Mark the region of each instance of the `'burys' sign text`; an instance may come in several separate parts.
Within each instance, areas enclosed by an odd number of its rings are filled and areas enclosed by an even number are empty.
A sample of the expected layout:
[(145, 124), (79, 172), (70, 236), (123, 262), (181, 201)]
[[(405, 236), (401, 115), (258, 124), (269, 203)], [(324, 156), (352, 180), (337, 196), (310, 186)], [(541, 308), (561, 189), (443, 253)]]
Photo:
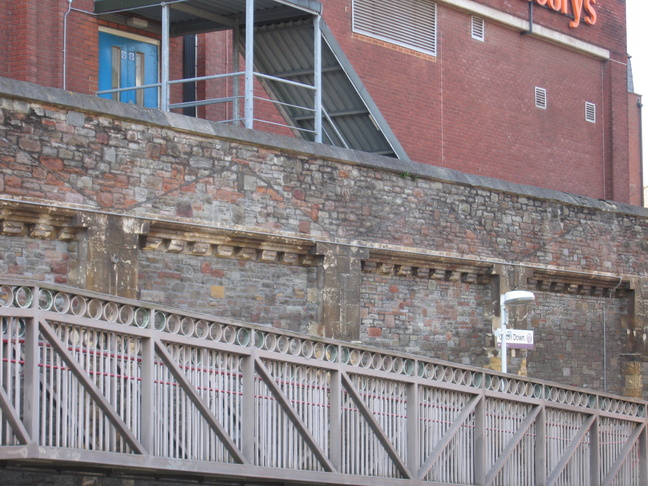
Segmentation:
[(527, 0), (530, 2), (534, 2), (541, 6), (547, 6), (554, 11), (573, 16), (574, 20), (569, 23), (570, 27), (574, 28), (579, 26), (582, 19), (586, 24), (593, 25), (597, 22), (597, 14), (594, 6), (597, 2), (597, 0)]

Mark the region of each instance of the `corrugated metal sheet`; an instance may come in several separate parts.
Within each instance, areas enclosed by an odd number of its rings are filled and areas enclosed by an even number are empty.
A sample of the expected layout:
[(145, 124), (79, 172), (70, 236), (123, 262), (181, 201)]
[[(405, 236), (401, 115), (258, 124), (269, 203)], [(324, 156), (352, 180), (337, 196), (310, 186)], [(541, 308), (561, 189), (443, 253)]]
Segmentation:
[[(349, 71), (351, 65), (344, 66), (340, 59), (347, 60), (326, 28), (322, 46), (322, 103), (325, 116), (323, 123), (323, 143), (401, 158), (407, 157), (374, 105), (370, 110), (368, 95), (360, 96), (364, 89), (354, 83)], [(274, 76), (306, 84), (313, 85), (314, 54), (312, 21), (282, 23), (257, 28), (255, 34), (255, 70)], [(263, 85), (280, 101), (313, 108), (313, 93), (305, 89), (265, 79)], [(288, 106), (283, 108), (282, 112), (291, 125), (310, 130), (314, 128), (314, 120), (311, 112)], [(314, 134), (307, 132), (298, 132), (302, 138), (314, 140)]]

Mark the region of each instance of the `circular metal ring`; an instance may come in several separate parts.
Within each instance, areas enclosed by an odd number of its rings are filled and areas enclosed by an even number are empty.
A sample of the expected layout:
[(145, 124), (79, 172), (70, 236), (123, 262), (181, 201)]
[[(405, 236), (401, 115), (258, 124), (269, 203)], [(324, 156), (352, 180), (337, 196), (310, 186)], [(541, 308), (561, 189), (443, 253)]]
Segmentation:
[(53, 306), (54, 310), (60, 314), (67, 314), (70, 309), (70, 299), (68, 293), (58, 292), (54, 297), (54, 301)]
[(217, 323), (214, 323), (210, 328), (209, 333), (211, 341), (212, 340), (216, 342), (220, 342), (222, 338), (223, 331), (222, 329), (222, 325)]
[(335, 362), (337, 360), (338, 352), (338, 347), (334, 345), (330, 344), (326, 346), (326, 351), (325, 356), (327, 361), (331, 362)]
[(452, 383), (456, 384), (460, 384), (462, 380), (463, 374), (463, 370), (459, 369), (454, 369), (452, 375)]
[(110, 322), (116, 322), (118, 318), (119, 314), (119, 310), (117, 306), (114, 302), (108, 302), (104, 307), (103, 313), (104, 319)]
[(324, 343), (319, 342), (315, 344), (314, 349), (314, 355), (316, 359), (320, 360), (324, 359), (326, 348), (324, 344)]
[(382, 369), (387, 372), (391, 372), (393, 364), (393, 359), (390, 355), (386, 355), (383, 357), (382, 364)]
[(277, 339), (277, 349), (280, 353), (285, 354), (288, 352), (289, 348), (289, 341), (287, 337), (283, 335), (280, 335)]
[(163, 312), (155, 311), (154, 314), (153, 322), (153, 326), (155, 330), (161, 332), (165, 330), (167, 317)]
[(33, 301), (33, 294), (30, 288), (24, 286), (19, 288), (15, 291), (15, 295), (14, 297), (16, 305), (21, 308), (29, 308)]
[(462, 375), (461, 384), (465, 385), (466, 386), (470, 386), (472, 382), (472, 378), (473, 374), (472, 372), (465, 370)]
[(251, 334), (249, 329), (245, 328), (239, 328), (239, 329), (236, 336), (236, 341), (238, 345), (245, 347), (249, 346), (251, 339)]
[(310, 341), (305, 340), (302, 344), (302, 348), (301, 353), (304, 358), (309, 359), (313, 356), (314, 347), (312, 342)]
[(87, 309), (87, 314), (91, 319), (98, 320), (101, 318), (103, 311), (103, 307), (102, 302), (96, 299), (92, 299), (88, 304)]
[(236, 339), (236, 330), (233, 326), (228, 325), (223, 328), (222, 335), (223, 341), (229, 344), (234, 344), (234, 343)]
[(195, 329), (195, 323), (193, 319), (186, 317), (178, 320), (180, 320), (180, 328), (182, 332), (183, 335), (189, 337), (193, 336)]
[(415, 365), (413, 360), (409, 359), (404, 360), (403, 373), (408, 376), (412, 376), (414, 372)]
[[(53, 303), (53, 297), (52, 292), (46, 289), (41, 289), (39, 295), (39, 309), (47, 311), (51, 310)], [(0, 306), (5, 307), (9, 305), (5, 305), (5, 299), (4, 288), (7, 287), (11, 292), (11, 287), (4, 286), (0, 288)], [(11, 299), (9, 302), (13, 301), (13, 291), (11, 295)]]
[(294, 356), (298, 356), (300, 354), (301, 350), (301, 340), (300, 340), (296, 338), (292, 338), (290, 341), (290, 346), (289, 344), (291, 354)]
[(490, 390), (496, 391), (500, 391), (500, 385), (502, 380), (500, 376), (494, 375), (489, 375), (491, 379), (490, 380)]
[[(206, 339), (209, 334), (210, 327), (207, 321), (203, 320), (198, 320), (195, 324), (195, 336), (200, 339)], [(190, 318), (185, 317), (182, 324), (183, 328), (185, 327), (184, 320)]]
[[(13, 288), (7, 285), (2, 285), (0, 288), (0, 307), (9, 307), (13, 305), (14, 301), (14, 295)], [(46, 293), (44, 292), (50, 293), (46, 290), (41, 290), (41, 294)], [(49, 310), (49, 308), (45, 308), (41, 306), (41, 308), (45, 310)], [(50, 298), (51, 300), (51, 293)]]
[(481, 387), (483, 375), (480, 373), (472, 373), (471, 385), (476, 388), (480, 388)]
[(348, 347), (342, 347), (341, 349), (340, 360), (342, 364), (348, 364), (350, 360), (351, 352)]
[(267, 333), (264, 338), (264, 346), (266, 350), (270, 351), (274, 351), (276, 348), (277, 342), (277, 338), (275, 334), (273, 333)]
[(167, 332), (174, 334), (179, 333), (181, 326), (181, 321), (178, 315), (172, 314), (167, 317), (166, 322), (166, 328)]
[(133, 323), (135, 312), (132, 307), (133, 306), (127, 305), (123, 305), (119, 310), (119, 323), (126, 325), (130, 325)]
[(263, 347), (264, 342), (265, 338), (265, 333), (257, 330), (254, 334), (254, 347), (257, 349), (262, 349)]
[(134, 324), (140, 328), (144, 328), (148, 327), (150, 319), (150, 313), (148, 309), (142, 308), (137, 308), (134, 312)]
[(402, 359), (403, 358), (397, 357), (393, 360), (392, 369), (393, 372), (398, 374), (402, 373), (404, 363)]
[(77, 295), (72, 298), (70, 304), (70, 308), (73, 314), (74, 315), (80, 317), (84, 316), (87, 308), (87, 303), (85, 298)]

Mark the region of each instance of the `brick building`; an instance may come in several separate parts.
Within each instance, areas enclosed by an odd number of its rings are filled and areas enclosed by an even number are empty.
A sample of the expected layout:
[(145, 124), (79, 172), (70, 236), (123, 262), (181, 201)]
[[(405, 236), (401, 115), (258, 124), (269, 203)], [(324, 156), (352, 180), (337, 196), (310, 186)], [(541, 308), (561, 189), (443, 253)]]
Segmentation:
[[(581, 2), (509, 0), (505, 2), (460, 0), (391, 2), (362, 0), (328, 0), (321, 5), (324, 27), (330, 34), (326, 44), (337, 43), (344, 69), (358, 78), (354, 86), (370, 104), (371, 118), (389, 131), (397, 157), (474, 174), (632, 204), (642, 205), (641, 158), (638, 150), (640, 115), (636, 95), (629, 96), (624, 1)], [(76, 0), (72, 2), (3, 1), (2, 34), (6, 48), (0, 55), (0, 71), (9, 77), (88, 94), (104, 89), (158, 82), (160, 39), (160, 14), (153, 9), (127, 8), (158, 5), (154, 2), (134, 2)], [(197, 4), (182, 10), (172, 6), (172, 14), (195, 12), (194, 27), (171, 23), (169, 79), (223, 74), (236, 66), (234, 29), (224, 20), (219, 32), (182, 37), (187, 33), (203, 32), (207, 21), (216, 16)], [(231, 97), (233, 79), (203, 81), (170, 88), (172, 101)], [(284, 64), (299, 56), (300, 38), (288, 29), (281, 42), (268, 40), (266, 20), (257, 20), (258, 52), (267, 44)], [(148, 78), (111, 81), (112, 47), (142, 57), (130, 60), (146, 68)], [(237, 118), (232, 112), (242, 110), (223, 103), (198, 105), (197, 115), (217, 120)], [(254, 127), (309, 138), (309, 132), (277, 127), (282, 118), (272, 105), (259, 109), (271, 123)], [(282, 97), (266, 83), (256, 88), (260, 97)], [(342, 117), (357, 109), (337, 99), (336, 114)], [(158, 106), (157, 90), (142, 90), (149, 106)], [(328, 89), (340, 98), (347, 96), (347, 89), (336, 84)], [(121, 93), (124, 101), (146, 103), (132, 92)], [(349, 139), (348, 147), (380, 152)], [(322, 67), (324, 71), (333, 69), (325, 56)], [(368, 129), (351, 126), (347, 130), (367, 133)]]

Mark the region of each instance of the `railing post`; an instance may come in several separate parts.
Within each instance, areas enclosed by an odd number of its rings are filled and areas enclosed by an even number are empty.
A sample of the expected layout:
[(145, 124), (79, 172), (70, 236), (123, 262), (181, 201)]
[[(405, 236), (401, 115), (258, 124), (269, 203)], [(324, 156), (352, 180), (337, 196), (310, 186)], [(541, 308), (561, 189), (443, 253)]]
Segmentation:
[(169, 4), (161, 3), (162, 13), (162, 23), (161, 28), (162, 32), (161, 47), (161, 97), (160, 103), (162, 111), (169, 111), (169, 53), (170, 31)]
[(644, 428), (639, 438), (639, 477), (645, 480), (648, 478), (648, 425), (644, 425)]
[[(143, 446), (149, 454), (154, 455), (153, 449), (155, 442), (154, 428), (155, 404), (154, 395), (155, 391), (154, 382), (155, 377), (154, 362), (155, 355), (154, 346), (154, 340), (151, 338), (142, 338), (142, 345), (141, 394), (141, 435), (140, 440)], [(162, 420), (168, 411), (164, 410), (156, 410)]]
[(546, 447), (547, 443), (546, 416), (546, 408), (542, 407), (536, 420), (536, 434), (534, 446), (534, 461), (536, 486), (545, 486), (547, 481), (547, 458)]
[(39, 392), (40, 388), (39, 371), (39, 348), (38, 344), (39, 328), (39, 299), (40, 288), (36, 287), (33, 290), (33, 300), (31, 306), (34, 314), (33, 318), (27, 320), (26, 325), (24, 351), (23, 382), (24, 389), (23, 422), (24, 426), (32, 441), (38, 443), (39, 439), (39, 418), (40, 414), (39, 405)]
[(254, 35), (254, 0), (246, 0), (245, 49), (245, 97), (244, 110), (245, 128), (253, 129), (254, 125)]
[(342, 390), (341, 373), (337, 370), (330, 372), (329, 411), (329, 429), (330, 433), (329, 442), (329, 459), (337, 471), (341, 471), (342, 464)]
[[(477, 404), (474, 411), (475, 421), (475, 426), (473, 442), (474, 480), (476, 485), (484, 485), (486, 476), (486, 436), (486, 399), (484, 394)], [(482, 382), (485, 380), (482, 374)]]
[(252, 465), (256, 465), (255, 456), (255, 444), (256, 438), (255, 429), (255, 425), (258, 418), (255, 415), (255, 369), (256, 349), (254, 348), (255, 338), (253, 331), (251, 343), (252, 343), (251, 355), (243, 357), (242, 362), (242, 419), (241, 430), (242, 438), (241, 447), (243, 455)]
[(314, 101), (315, 117), (314, 121), (315, 139), (315, 143), (322, 143), (322, 91), (321, 46), (322, 36), (320, 24), (321, 24), (321, 17), (316, 15), (313, 22), (314, 32), (314, 82), (315, 92)]
[(419, 386), (415, 383), (407, 384), (407, 463), (410, 470), (415, 476), (421, 465), (420, 456), (420, 442), (419, 393)]
[(590, 446), (590, 486), (600, 486), (601, 482), (600, 469), (600, 448), (601, 446), (599, 438), (599, 416), (596, 416), (589, 430)]

